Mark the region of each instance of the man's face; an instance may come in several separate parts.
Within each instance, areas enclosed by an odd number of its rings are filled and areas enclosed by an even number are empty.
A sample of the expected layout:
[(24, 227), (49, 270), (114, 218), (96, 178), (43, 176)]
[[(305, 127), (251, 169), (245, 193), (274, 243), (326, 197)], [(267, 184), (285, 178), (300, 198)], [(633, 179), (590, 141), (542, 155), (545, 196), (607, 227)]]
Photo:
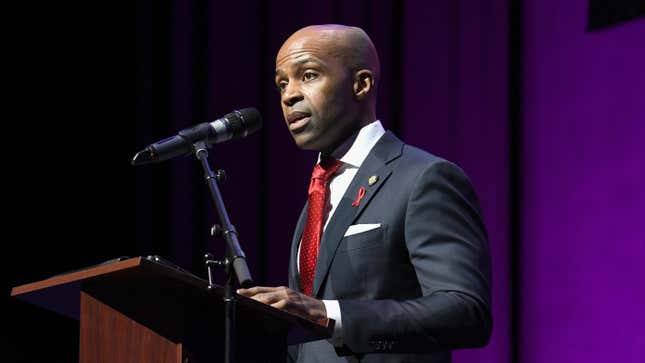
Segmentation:
[(357, 123), (357, 106), (353, 93), (353, 78), (351, 73), (341, 60), (330, 54), (335, 45), (319, 40), (315, 35), (300, 35), (296, 34), (283, 45), (276, 59), (276, 75), (275, 82), (280, 94), (282, 111), (289, 130), (298, 146), (303, 149), (319, 151), (329, 153), (354, 131)]

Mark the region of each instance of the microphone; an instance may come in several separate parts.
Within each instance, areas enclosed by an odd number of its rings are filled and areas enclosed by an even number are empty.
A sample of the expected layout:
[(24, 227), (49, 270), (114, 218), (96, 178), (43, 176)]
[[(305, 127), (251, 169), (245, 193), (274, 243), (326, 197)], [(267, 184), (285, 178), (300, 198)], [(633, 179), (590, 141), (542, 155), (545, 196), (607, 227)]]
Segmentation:
[(132, 165), (141, 165), (160, 162), (179, 156), (184, 156), (193, 152), (193, 145), (198, 142), (203, 142), (208, 146), (233, 139), (245, 137), (261, 128), (262, 124), (262, 118), (259, 112), (254, 108), (243, 108), (245, 109), (235, 110), (214, 121), (202, 123), (190, 128), (185, 129), (181, 131), (175, 136), (159, 141), (148, 146), (140, 152), (136, 153), (131, 162)]

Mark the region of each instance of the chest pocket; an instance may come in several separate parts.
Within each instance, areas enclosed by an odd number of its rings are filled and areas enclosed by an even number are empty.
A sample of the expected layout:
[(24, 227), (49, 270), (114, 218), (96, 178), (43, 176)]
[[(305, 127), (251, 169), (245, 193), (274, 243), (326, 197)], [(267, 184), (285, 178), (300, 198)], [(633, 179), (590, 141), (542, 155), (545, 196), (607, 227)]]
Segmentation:
[(385, 233), (387, 229), (387, 225), (381, 224), (379, 227), (347, 236), (342, 239), (337, 252), (345, 252), (378, 247), (383, 245)]

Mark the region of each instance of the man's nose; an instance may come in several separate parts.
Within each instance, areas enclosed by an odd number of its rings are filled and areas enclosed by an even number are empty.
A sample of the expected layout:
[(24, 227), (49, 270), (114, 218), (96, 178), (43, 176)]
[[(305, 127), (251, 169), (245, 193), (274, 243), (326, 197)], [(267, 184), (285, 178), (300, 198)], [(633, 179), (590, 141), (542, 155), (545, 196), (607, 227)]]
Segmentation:
[(303, 97), (298, 86), (289, 84), (284, 91), (282, 95), (282, 100), (285, 105), (289, 107), (293, 106), (295, 104), (303, 99)]

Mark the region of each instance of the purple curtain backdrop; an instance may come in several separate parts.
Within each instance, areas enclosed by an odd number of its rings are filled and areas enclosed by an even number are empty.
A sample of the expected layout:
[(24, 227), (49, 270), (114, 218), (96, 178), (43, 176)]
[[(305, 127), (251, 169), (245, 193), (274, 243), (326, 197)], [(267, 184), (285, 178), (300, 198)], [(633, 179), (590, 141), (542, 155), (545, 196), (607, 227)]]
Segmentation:
[(406, 2), (403, 38), (404, 42), (402, 129), (400, 135), (405, 141), (460, 164), (472, 180), (478, 193), (490, 239), (493, 263), (493, 307), (494, 325), (492, 338), (486, 349), (460, 350), (454, 354), (454, 362), (510, 362), (510, 290), (509, 267), (509, 211), (508, 104), (508, 6), (506, 1), (426, 1)]
[(585, 32), (587, 1), (526, 0), (523, 19), (522, 77), (522, 174), (521, 303), (521, 362), (642, 362), (645, 352), (645, 326), (643, 278), (645, 274), (645, 142), (645, 20), (640, 19), (597, 32)]

